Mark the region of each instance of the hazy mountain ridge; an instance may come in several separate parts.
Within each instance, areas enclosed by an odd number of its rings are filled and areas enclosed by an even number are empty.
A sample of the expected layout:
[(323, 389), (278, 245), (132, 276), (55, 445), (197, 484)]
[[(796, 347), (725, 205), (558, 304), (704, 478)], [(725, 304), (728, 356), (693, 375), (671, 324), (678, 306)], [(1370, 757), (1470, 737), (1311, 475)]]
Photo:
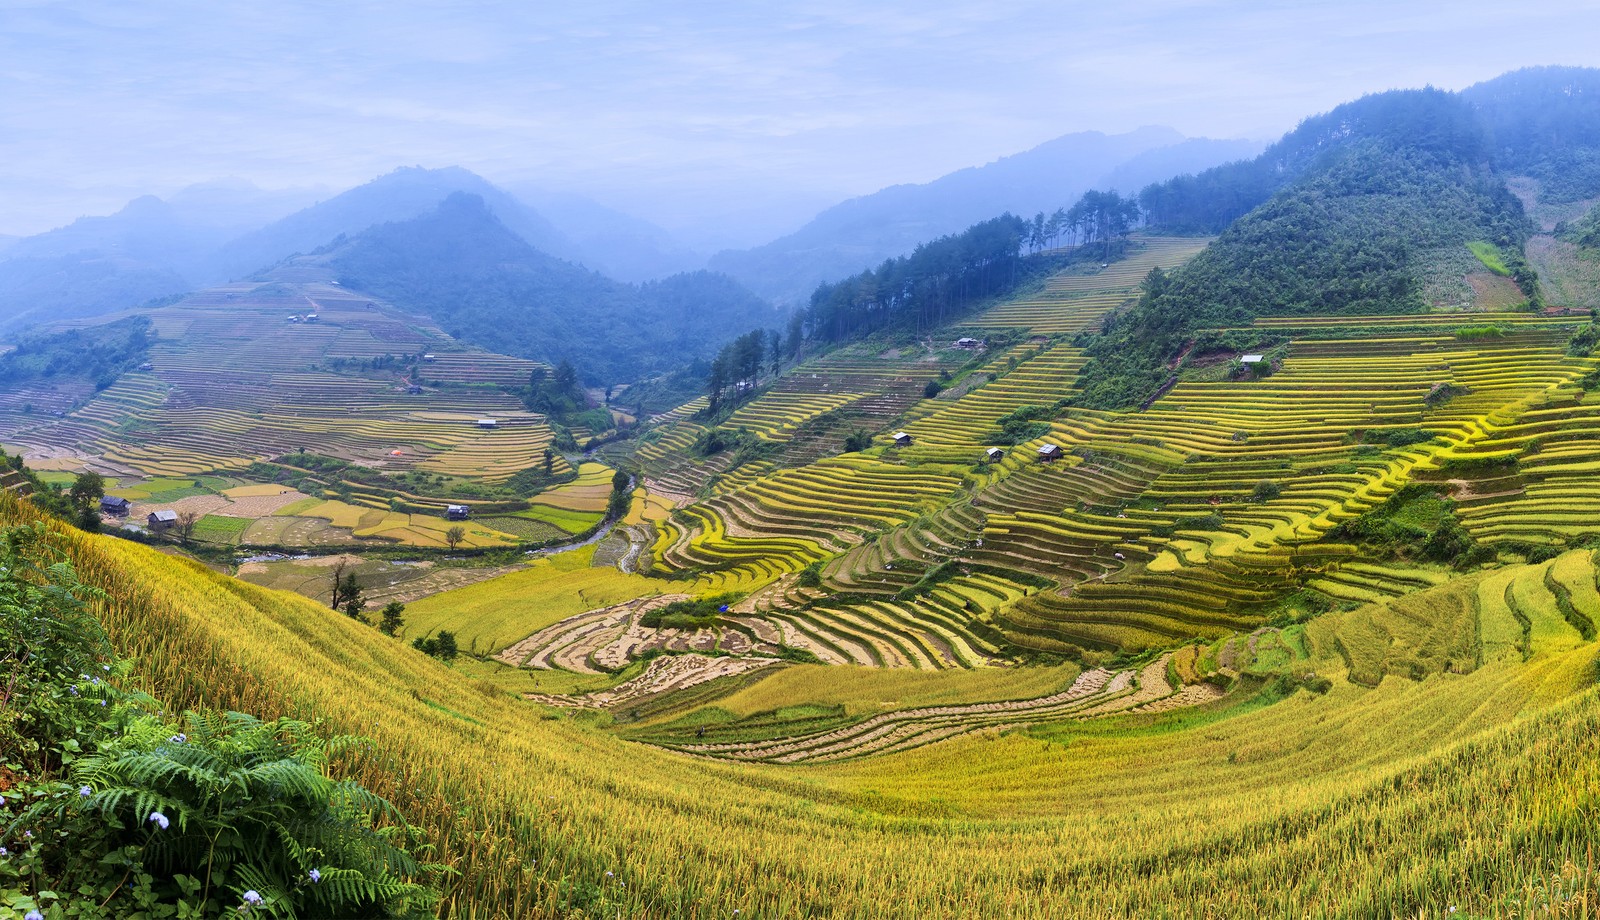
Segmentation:
[(310, 259), (334, 272), (343, 286), (372, 293), (405, 308), (431, 315), (450, 335), (501, 353), (558, 363), (568, 359), (588, 381), (600, 384), (638, 380), (712, 353), (726, 339), (753, 326), (776, 325), (779, 319), (772, 307), (727, 278), (704, 272), (682, 275), (641, 286), (628, 285), (537, 250), (503, 224), (486, 201), (465, 193), (455, 193), (430, 213), (414, 219), (375, 226)]
[(708, 264), (737, 278), (759, 293), (784, 303), (805, 300), (820, 283), (844, 277), (914, 249), (918, 244), (958, 231), (1007, 211), (1025, 216), (1066, 206), (1088, 189), (1119, 187), (1131, 192), (1149, 182), (1255, 153), (1260, 147), (1252, 142), (1187, 139), (1171, 128), (1148, 127), (1120, 135), (1086, 132), (1070, 134), (985, 165), (959, 170), (928, 183), (898, 185), (830, 207), (794, 233), (755, 249), (717, 253)]

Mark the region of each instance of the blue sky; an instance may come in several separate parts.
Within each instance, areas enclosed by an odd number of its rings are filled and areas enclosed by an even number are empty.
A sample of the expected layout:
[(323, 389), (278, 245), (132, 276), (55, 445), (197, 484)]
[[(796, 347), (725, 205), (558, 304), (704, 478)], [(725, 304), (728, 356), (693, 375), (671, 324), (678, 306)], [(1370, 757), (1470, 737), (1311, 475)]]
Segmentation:
[(401, 165), (463, 165), (501, 183), (535, 182), (585, 193), (671, 226), (723, 218), (790, 224), (822, 205), (898, 182), (923, 181), (1072, 132), (1168, 124), (1190, 135), (1272, 138), (1302, 118), (1369, 91), (1428, 84), (1456, 89), (1520, 66), (1553, 63), (1600, 66), (1600, 6), (1592, 2), (1185, 2), (870, 2), (383, 2), (96, 0), (54, 3), (0, 2), (0, 233), (35, 233), (87, 213), (108, 213), (139, 193), (165, 194), (192, 182), (237, 175), (264, 187), (351, 186)]

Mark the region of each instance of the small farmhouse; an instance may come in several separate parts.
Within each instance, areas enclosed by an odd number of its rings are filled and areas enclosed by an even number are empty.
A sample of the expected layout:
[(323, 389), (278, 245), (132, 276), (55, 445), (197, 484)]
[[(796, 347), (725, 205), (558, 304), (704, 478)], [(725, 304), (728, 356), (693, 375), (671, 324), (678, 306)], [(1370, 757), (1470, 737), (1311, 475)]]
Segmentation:
[(470, 507), (463, 505), (447, 505), (445, 517), (449, 520), (458, 521), (469, 519), (470, 514)]
[(1262, 363), (1264, 359), (1263, 354), (1245, 354), (1240, 357), (1240, 363), (1245, 365), (1258, 364)]
[(975, 349), (980, 347), (984, 344), (981, 340), (969, 337), (963, 337), (958, 339), (955, 343), (957, 347), (965, 349)]
[(997, 462), (1001, 460), (1005, 457), (1005, 451), (997, 447), (991, 447), (985, 451), (988, 462)]
[(1048, 462), (1056, 460), (1062, 457), (1063, 453), (1060, 446), (1052, 443), (1040, 446), (1038, 449), (1038, 456), (1041, 462)]
[(498, 427), (498, 423), (496, 419), (487, 419), (479, 419), (476, 424), (481, 429), (494, 429)]
[(170, 509), (164, 509), (150, 513), (147, 517), (147, 524), (150, 529), (156, 531), (163, 531), (176, 525), (178, 518), (177, 512)]
[(912, 436), (906, 432), (902, 431), (895, 434), (893, 438), (895, 445), (901, 447), (910, 446), (913, 442)]
[(100, 499), (100, 510), (104, 513), (119, 516), (129, 515), (131, 504), (128, 499), (115, 496), (105, 496)]

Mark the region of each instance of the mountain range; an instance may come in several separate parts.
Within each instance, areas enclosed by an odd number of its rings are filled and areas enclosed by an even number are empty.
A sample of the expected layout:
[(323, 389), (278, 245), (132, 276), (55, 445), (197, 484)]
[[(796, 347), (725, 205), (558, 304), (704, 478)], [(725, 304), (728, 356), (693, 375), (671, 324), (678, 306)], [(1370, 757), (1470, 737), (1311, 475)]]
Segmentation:
[(504, 189), (460, 167), (405, 167), (334, 196), (318, 188), (268, 192), (236, 180), (194, 185), (166, 198), (143, 196), (112, 215), (81, 218), (65, 227), (22, 239), (0, 238), (0, 330), (19, 328), (42, 320), (93, 316), (237, 278), (384, 223), (410, 220), (430, 212), (455, 192), (478, 196), (498, 222), (531, 247), (549, 256), (593, 269), (621, 282), (643, 282), (708, 267), (730, 275), (760, 295), (781, 303), (802, 301), (817, 284), (910, 250), (919, 242), (991, 216), (992, 207), (1022, 211), (1061, 206), (1095, 183), (1136, 186), (1255, 152), (1249, 142), (1186, 139), (1169, 128), (1147, 128), (1124, 135), (1074, 134), (984, 166), (966, 169), (924, 185), (901, 185), (830, 208), (792, 234), (758, 249), (721, 253), (710, 260), (680, 243), (661, 227), (575, 194), (530, 184)]

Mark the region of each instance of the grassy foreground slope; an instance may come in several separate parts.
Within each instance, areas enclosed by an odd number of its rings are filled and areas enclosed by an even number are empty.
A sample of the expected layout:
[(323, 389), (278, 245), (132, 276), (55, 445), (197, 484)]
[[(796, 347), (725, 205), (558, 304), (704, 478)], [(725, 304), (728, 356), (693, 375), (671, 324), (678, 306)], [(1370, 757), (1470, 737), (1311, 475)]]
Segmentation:
[[(1518, 913), (1578, 894), (1593, 901), (1594, 800), (1600, 788), (1600, 704), (1593, 682), (1594, 645), (1568, 631), (1560, 609), (1590, 610), (1595, 570), (1585, 554), (1512, 570), (1504, 610), (1485, 602), (1473, 642), (1493, 651), (1472, 674), (1431, 673), (1420, 681), (1389, 675), (1370, 691), (1333, 674), (1335, 689), (1261, 707), (1271, 694), (1082, 734), (991, 735), (857, 764), (803, 769), (724, 765), (631, 745), (569, 719), (553, 719), (298, 596), (261, 589), (134, 545), (69, 532), (63, 535), (85, 578), (109, 591), (103, 616), (121, 650), (140, 658), (139, 678), (169, 703), (321, 717), (333, 729), (371, 736), (372, 750), (341, 766), (429, 829), (440, 859), (460, 872), (447, 882), (445, 910), (459, 916), (770, 916), (1438, 915), (1451, 905), (1480, 914)], [(1414, 601), (1406, 620), (1460, 607), (1445, 596), (1437, 606)], [(0, 521), (13, 524), (31, 512), (0, 496)], [(1542, 601), (1537, 586), (1563, 585), (1566, 605)]]

